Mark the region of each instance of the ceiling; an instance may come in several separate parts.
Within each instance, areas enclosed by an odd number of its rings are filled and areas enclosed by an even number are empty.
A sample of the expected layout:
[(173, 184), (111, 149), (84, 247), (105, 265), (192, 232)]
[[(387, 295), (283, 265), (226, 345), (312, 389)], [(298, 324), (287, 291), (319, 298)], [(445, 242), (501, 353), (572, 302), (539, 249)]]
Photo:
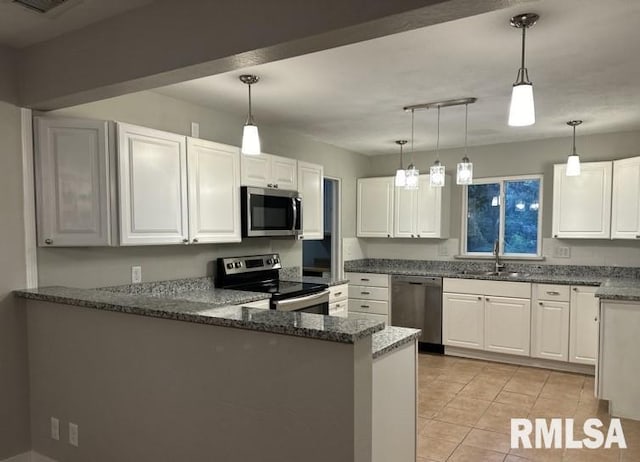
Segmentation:
[[(471, 96), (479, 100), (469, 107), (469, 145), (482, 145), (571, 135), (571, 130), (564, 122), (573, 119), (583, 119), (577, 135), (640, 129), (640, 60), (635, 58), (640, 42), (640, 2), (624, 0), (543, 0), (529, 2), (526, 7), (511, 8), (302, 56), (247, 68), (242, 71), (259, 75), (261, 80), (253, 89), (255, 122), (288, 129), (336, 146), (369, 155), (396, 153), (395, 139), (411, 137), (411, 117), (401, 109), (406, 105)], [(246, 87), (236, 79), (240, 73), (236, 71), (160, 88), (158, 92), (239, 116), (246, 116)], [(510, 16), (527, 11), (538, 13), (541, 20), (527, 33), (527, 65), (534, 88), (537, 123), (531, 127), (509, 128), (506, 122), (511, 89), (520, 61), (520, 33), (508, 25)], [(441, 147), (458, 147), (464, 144), (464, 106), (441, 109)], [(416, 112), (415, 150), (432, 150), (435, 145), (436, 110)]]
[(38, 13), (13, 2), (13, 0), (0, 0), (0, 44), (16, 48), (20, 48), (44, 41), (139, 7), (153, 2), (153, 0), (69, 0), (45, 14)]

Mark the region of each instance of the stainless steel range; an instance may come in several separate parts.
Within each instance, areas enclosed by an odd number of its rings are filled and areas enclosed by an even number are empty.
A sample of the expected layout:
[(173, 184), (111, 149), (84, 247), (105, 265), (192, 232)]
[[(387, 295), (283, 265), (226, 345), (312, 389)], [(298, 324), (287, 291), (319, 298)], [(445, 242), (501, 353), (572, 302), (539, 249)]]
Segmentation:
[(271, 294), (270, 308), (283, 311), (294, 311), (315, 313), (328, 315), (329, 297), (328, 285), (324, 284), (280, 280), (279, 271), (282, 267), (279, 254), (266, 254), (240, 257), (222, 258), (217, 259), (217, 274), (215, 286), (221, 288), (267, 293)]

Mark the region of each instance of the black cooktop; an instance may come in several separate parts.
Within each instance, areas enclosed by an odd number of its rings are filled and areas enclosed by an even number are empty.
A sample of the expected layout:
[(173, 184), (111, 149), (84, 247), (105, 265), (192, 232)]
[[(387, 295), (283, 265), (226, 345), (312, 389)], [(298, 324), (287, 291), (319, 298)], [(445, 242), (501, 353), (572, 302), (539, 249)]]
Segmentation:
[(319, 292), (328, 288), (327, 284), (298, 282), (278, 280), (269, 280), (260, 282), (244, 284), (233, 287), (234, 289), (255, 292), (261, 292), (271, 294), (272, 299), (284, 299), (307, 295)]

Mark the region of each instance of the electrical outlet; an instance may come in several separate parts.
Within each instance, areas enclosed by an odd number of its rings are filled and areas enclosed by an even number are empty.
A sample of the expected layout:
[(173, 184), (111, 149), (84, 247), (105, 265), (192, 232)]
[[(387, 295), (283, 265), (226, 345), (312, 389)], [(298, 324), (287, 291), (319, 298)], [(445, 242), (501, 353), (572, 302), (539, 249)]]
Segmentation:
[(199, 127), (200, 129), (199, 123), (195, 122), (191, 122), (191, 137), (195, 138), (199, 138)]
[(59, 440), (59, 419), (55, 418), (56, 417), (51, 417), (50, 420), (50, 427), (51, 438), (55, 440)]
[(554, 258), (570, 258), (571, 256), (571, 251), (570, 247), (562, 246), (558, 246), (554, 248)]
[(141, 283), (142, 281), (142, 270), (141, 266), (132, 266), (131, 269), (131, 282), (134, 284)]
[(78, 425), (70, 422), (69, 425), (69, 443), (73, 446), (78, 447)]

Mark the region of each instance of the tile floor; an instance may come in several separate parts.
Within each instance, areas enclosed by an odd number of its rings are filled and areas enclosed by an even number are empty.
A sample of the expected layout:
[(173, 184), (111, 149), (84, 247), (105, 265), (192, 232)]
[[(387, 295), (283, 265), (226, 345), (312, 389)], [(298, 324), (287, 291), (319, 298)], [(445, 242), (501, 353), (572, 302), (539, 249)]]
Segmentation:
[(622, 424), (628, 449), (620, 449), (616, 446), (610, 449), (510, 449), (510, 417), (532, 418), (571, 417), (575, 419), (575, 439), (583, 439), (582, 424), (589, 417), (599, 417), (608, 429), (607, 403), (593, 398), (594, 377), (445, 356), (419, 354), (419, 389), (418, 462), (444, 461), (459, 462), (585, 461), (640, 461), (640, 422), (622, 419)]

